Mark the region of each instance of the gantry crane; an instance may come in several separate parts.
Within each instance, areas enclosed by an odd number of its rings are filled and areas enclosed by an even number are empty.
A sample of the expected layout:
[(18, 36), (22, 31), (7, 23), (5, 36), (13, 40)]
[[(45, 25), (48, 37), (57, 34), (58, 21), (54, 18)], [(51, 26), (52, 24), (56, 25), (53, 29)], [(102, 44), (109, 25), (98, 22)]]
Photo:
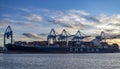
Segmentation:
[(62, 32), (59, 36), (58, 39), (60, 41), (68, 41), (68, 39), (66, 39), (72, 36), (73, 35), (70, 35), (64, 28)]
[(54, 29), (52, 28), (48, 36), (47, 35), (48, 46), (50, 44), (54, 44), (55, 41), (56, 43), (56, 33)]
[(9, 37), (11, 42), (10, 43), (11, 45), (13, 42), (13, 32), (10, 26), (8, 26), (4, 33), (4, 47), (6, 43), (6, 39), (9, 39)]
[(104, 39), (105, 39), (105, 32), (103, 30), (99, 36), (96, 36), (96, 39), (100, 41)]
[(100, 35), (95, 37), (96, 38), (91, 41), (95, 44), (93, 45), (99, 46), (101, 41), (104, 40), (105, 40), (106, 43), (106, 41), (105, 32), (103, 30)]
[[(78, 29), (77, 33), (73, 36), (73, 38), (72, 38), (73, 41), (80, 41), (82, 39), (86, 38), (86, 37), (90, 37), (90, 36), (87, 36), (85, 34), (81, 33)], [(82, 35), (83, 34), (83, 35)], [(84, 35), (84, 36), (83, 35)]]

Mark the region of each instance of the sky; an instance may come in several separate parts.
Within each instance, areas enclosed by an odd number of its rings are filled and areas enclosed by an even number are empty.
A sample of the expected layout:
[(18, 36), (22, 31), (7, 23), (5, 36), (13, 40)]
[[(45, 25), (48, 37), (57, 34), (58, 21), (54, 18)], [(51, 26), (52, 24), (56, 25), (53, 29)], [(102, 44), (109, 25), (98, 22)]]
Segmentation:
[(51, 29), (52, 28), (54, 28), (57, 33), (61, 33), (62, 30), (65, 29), (71, 34), (75, 34), (77, 30), (79, 30), (84, 33), (88, 35), (99, 35), (101, 31), (105, 31), (106, 33), (106, 35), (108, 35), (111, 37), (117, 37), (117, 39), (110, 40), (110, 41), (120, 43), (120, 10), (119, 8), (120, 4), (120, 0), (0, 0), (0, 44), (3, 45), (3, 35), (6, 28), (9, 24), (11, 26), (14, 34), (14, 40), (19, 41), (17, 40), (28, 41), (41, 40), (45, 40)]

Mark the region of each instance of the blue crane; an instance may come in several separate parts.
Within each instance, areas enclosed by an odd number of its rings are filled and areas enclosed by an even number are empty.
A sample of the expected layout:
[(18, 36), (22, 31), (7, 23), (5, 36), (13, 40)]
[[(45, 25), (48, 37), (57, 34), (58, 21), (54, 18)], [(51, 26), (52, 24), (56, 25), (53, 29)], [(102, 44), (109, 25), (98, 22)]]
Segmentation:
[[(76, 41), (80, 41), (80, 40), (91, 36), (86, 36), (86, 35), (82, 33), (78, 30), (76, 34), (73, 36), (72, 40)], [(84, 35), (84, 36), (83, 37), (83, 35)]]
[(48, 44), (51, 43), (52, 40), (53, 43), (56, 42), (56, 36), (57, 38), (55, 30), (52, 28), (48, 36), (47, 37)]
[(96, 36), (96, 39), (100, 41), (104, 40), (102, 39), (106, 39), (105, 36), (105, 32), (103, 30), (99, 36)]
[(93, 42), (95, 46), (99, 46), (102, 40), (105, 40), (106, 43), (106, 39), (104, 31), (102, 31), (99, 36), (96, 36), (95, 39), (92, 40), (92, 42)]
[(59, 36), (58, 39), (60, 41), (67, 41), (67, 38), (71, 36), (70, 35), (64, 28), (62, 32)]
[(4, 33), (4, 47), (6, 43), (6, 39), (9, 39), (10, 37), (11, 43), (12, 45), (13, 39), (13, 32), (10, 26), (8, 26)]

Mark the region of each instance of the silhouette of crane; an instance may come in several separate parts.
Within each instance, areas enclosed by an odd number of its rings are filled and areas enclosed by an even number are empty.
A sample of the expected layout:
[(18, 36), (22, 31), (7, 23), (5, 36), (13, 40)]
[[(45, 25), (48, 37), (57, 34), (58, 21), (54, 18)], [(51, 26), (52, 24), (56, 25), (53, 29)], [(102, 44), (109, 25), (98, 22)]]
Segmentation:
[(47, 37), (48, 45), (51, 44), (51, 41), (53, 45), (55, 41), (56, 43), (56, 36), (57, 38), (55, 30), (52, 28), (48, 36)]
[(6, 43), (6, 39), (10, 39), (12, 41), (10, 42), (12, 45), (13, 39), (13, 32), (11, 28), (11, 26), (8, 26), (4, 33), (4, 47)]
[(72, 40), (76, 41), (80, 41), (80, 40), (91, 36), (86, 36), (86, 35), (82, 33), (78, 30), (76, 34), (73, 36)]

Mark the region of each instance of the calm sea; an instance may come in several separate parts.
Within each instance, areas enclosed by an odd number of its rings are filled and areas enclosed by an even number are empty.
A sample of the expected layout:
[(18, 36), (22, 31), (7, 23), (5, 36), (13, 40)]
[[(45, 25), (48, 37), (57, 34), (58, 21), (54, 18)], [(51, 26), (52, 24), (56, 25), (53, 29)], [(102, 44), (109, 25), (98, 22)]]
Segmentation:
[(120, 53), (105, 53), (103, 54), (0, 54), (0, 69), (120, 69)]

